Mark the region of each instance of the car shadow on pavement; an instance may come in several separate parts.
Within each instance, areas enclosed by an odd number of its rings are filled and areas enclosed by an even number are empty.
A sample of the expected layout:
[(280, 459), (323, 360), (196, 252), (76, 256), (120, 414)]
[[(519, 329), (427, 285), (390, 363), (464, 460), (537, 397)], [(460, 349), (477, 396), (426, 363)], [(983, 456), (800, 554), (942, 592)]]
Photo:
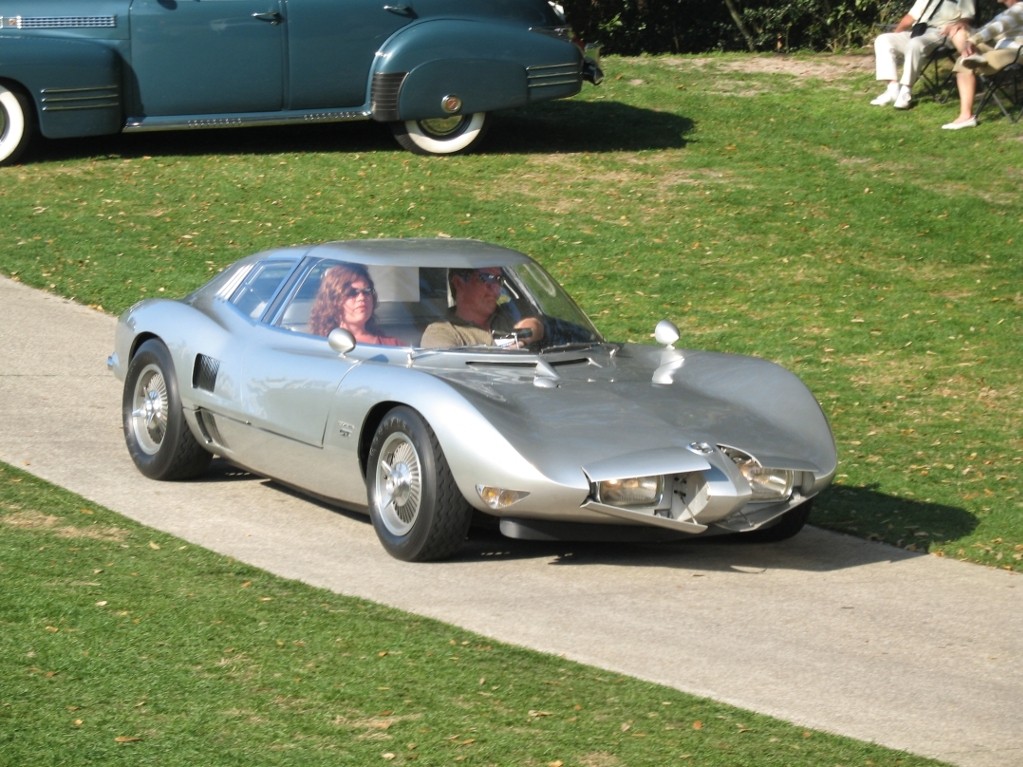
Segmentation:
[[(446, 562), (485, 564), (521, 560), (548, 560), (548, 564), (560, 566), (617, 566), (692, 570), (707, 572), (756, 573), (771, 569), (828, 572), (878, 563), (903, 561), (927, 555), (930, 544), (960, 539), (976, 528), (977, 519), (961, 508), (886, 495), (871, 487), (832, 486), (817, 499), (807, 527), (792, 539), (767, 544), (732, 535), (653, 542), (538, 541), (506, 538), (498, 531), (496, 523), (475, 524), (464, 546)], [(359, 524), (372, 525), (367, 514), (313, 498), (274, 481), (249, 473), (219, 458), (214, 460), (207, 474), (194, 482), (219, 483), (250, 481), (261, 483), (270, 491), (283, 493)], [(883, 530), (888, 544), (871, 531)]]
[[(38, 140), (22, 161), (27, 164), (91, 158), (98, 161), (124, 160), (154, 157), (220, 155), (229, 156), (290, 153), (294, 154), (332, 152), (355, 154), (386, 152), (407, 155), (393, 139), (386, 124), (360, 121), (347, 123), (135, 133), (61, 140)], [(602, 152), (685, 147), (685, 134), (693, 128), (693, 121), (683, 117), (612, 102), (557, 101), (493, 114), (490, 131), (479, 148), (479, 154), (512, 154)]]
[[(790, 540), (772, 543), (757, 542), (735, 535), (683, 539), (656, 543), (585, 543), (512, 540), (503, 537), (495, 530), (476, 531), (456, 558), (460, 561), (488, 561), (530, 558), (549, 558), (552, 565), (603, 565), (754, 573), (769, 569), (827, 572), (883, 562), (896, 562), (927, 555), (930, 544), (966, 537), (976, 526), (977, 520), (962, 508), (900, 498), (875, 491), (873, 487), (858, 488), (842, 487), (828, 489), (816, 502), (808, 527)], [(867, 531), (885, 529), (887, 544)], [(896, 529), (905, 531), (904, 535), (889, 534)], [(839, 531), (859, 532), (863, 537)]]

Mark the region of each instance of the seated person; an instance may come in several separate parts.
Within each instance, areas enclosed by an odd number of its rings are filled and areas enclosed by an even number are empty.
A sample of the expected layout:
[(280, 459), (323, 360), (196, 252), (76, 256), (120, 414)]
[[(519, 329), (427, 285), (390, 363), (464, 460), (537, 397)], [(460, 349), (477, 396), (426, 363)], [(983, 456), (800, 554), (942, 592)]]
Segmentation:
[(355, 264), (339, 264), (328, 269), (322, 279), (310, 313), (310, 332), (326, 337), (335, 327), (350, 331), (358, 343), (394, 346), (403, 345), (399, 339), (380, 334), (373, 317), (376, 306), (377, 296), (373, 283), (365, 267)]
[(961, 50), (962, 54), (954, 66), (960, 103), (959, 114), (954, 121), (943, 125), (942, 129), (953, 130), (975, 127), (978, 123), (973, 111), (976, 90), (976, 72), (991, 75), (1016, 61), (1023, 42), (1023, 4), (1015, 0), (1000, 0), (1007, 9), (978, 30), (969, 35)]
[(544, 338), (544, 323), (534, 317), (521, 319), (511, 327), (504, 327), (511, 324), (498, 310), (498, 299), (501, 294), (501, 270), (498, 266), (480, 269), (451, 269), (449, 275), (449, 284), (454, 297), (455, 306), (449, 310), (447, 319), (431, 323), (423, 333), (421, 345), (426, 348), (446, 348), (479, 345), (495, 345), (493, 332), (529, 331), (527, 345), (537, 344)]
[[(887, 89), (869, 103), (879, 106), (893, 105), (897, 109), (909, 109), (912, 101), (911, 90), (921, 74), (929, 55), (945, 41), (960, 50), (969, 26), (975, 16), (975, 0), (916, 0), (906, 15), (898, 22), (893, 31), (879, 35), (874, 42), (876, 79), (887, 83)], [(898, 66), (901, 60), (903, 67), (900, 77)]]

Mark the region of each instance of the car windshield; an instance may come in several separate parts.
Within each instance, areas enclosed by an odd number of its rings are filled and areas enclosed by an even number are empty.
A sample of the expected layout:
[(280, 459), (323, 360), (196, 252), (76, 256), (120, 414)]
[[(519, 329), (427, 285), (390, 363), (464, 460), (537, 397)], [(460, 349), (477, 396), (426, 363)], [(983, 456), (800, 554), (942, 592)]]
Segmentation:
[[(364, 273), (363, 282), (372, 289), (372, 317), (364, 319), (378, 343), (419, 348), (452, 348), (465, 346), (496, 351), (529, 349), (534, 351), (571, 344), (601, 343), (601, 336), (583, 312), (551, 276), (533, 261), (512, 265), (459, 268), (367, 264), (355, 267)], [(325, 336), (333, 326), (348, 327), (343, 307), (330, 315), (334, 320), (328, 325), (316, 324), (317, 304), (325, 299), (326, 276), (333, 270), (351, 272), (352, 264), (331, 259), (317, 260), (308, 264), (293, 284), (281, 306), (266, 321), (293, 332)], [(463, 319), (463, 305), (471, 295), (483, 301), (484, 312), (490, 311), (488, 330)], [(537, 341), (515, 327), (528, 320), (540, 322)], [(460, 300), (458, 289), (466, 288)]]
[(499, 346), (503, 335), (507, 336), (519, 321), (536, 317), (543, 325), (544, 337), (539, 345), (540, 349), (569, 344), (602, 342), (602, 338), (589, 319), (573, 300), (548, 273), (535, 263), (527, 263), (501, 269), (501, 291), (492, 323), (492, 329)]

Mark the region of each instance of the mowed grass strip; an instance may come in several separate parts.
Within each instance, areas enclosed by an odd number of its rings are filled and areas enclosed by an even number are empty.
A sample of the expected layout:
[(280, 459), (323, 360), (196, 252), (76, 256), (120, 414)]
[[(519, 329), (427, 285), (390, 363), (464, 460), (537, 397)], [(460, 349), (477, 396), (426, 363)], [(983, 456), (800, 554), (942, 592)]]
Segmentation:
[(17, 470), (0, 466), (0, 759), (2, 765), (157, 765), (161, 767), (395, 765), (486, 765), (526, 767), (661, 767), (665, 765), (815, 767), (822, 765), (922, 767), (936, 762), (799, 727), (606, 671), (509, 646), (442, 623), (288, 581), (144, 527)]

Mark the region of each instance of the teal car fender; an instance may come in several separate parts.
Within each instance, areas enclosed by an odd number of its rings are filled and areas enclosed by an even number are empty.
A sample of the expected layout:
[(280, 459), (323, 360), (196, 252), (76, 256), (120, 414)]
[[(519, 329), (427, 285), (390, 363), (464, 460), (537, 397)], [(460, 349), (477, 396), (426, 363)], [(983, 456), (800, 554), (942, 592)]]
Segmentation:
[(121, 67), (118, 55), (109, 45), (97, 41), (55, 37), (31, 37), (5, 36), (0, 47), (0, 72), (7, 87), (20, 87), (31, 97), (39, 130), (47, 138), (61, 138), (118, 133), (123, 123), (122, 108)]
[(377, 121), (415, 120), (484, 112), (522, 106), (532, 102), (569, 97), (579, 92), (583, 81), (583, 55), (580, 49), (565, 39), (504, 24), (467, 20), (437, 19), (413, 24), (398, 31), (378, 52), (372, 76), (372, 115)]

